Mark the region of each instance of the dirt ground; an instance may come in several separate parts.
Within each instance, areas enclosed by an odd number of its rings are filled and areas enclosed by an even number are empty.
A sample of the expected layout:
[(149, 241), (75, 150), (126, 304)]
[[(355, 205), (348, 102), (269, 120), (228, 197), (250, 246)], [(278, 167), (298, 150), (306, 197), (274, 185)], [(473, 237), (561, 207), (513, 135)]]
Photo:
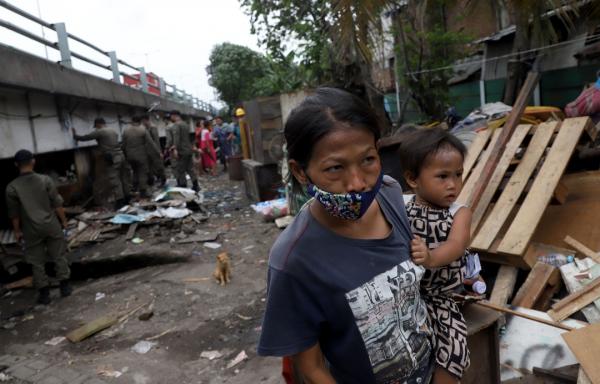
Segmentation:
[[(200, 243), (179, 244), (176, 236), (181, 229), (176, 225), (172, 228), (140, 226), (135, 234), (145, 241), (137, 245), (125, 240), (124, 229), (119, 237), (99, 244), (85, 246), (72, 253), (75, 292), (69, 298), (60, 298), (57, 289), (52, 291), (53, 302), (48, 306), (33, 306), (37, 293), (32, 289), (13, 291), (0, 297), (0, 354), (42, 360), (54, 366), (94, 375), (103, 382), (146, 384), (162, 383), (282, 383), (279, 359), (257, 357), (256, 350), (265, 298), (268, 250), (280, 231), (273, 223), (264, 223), (252, 209), (244, 193), (243, 183), (230, 181), (224, 174), (216, 178), (205, 176), (200, 179), (206, 196), (205, 206), (212, 214), (206, 222), (193, 225), (193, 229), (220, 234), (216, 242), (222, 245), (220, 249), (211, 249)], [(44, 344), (51, 339), (65, 334), (85, 323), (108, 314), (118, 314), (123, 321), (79, 343), (64, 341), (55, 346)], [(222, 251), (228, 252), (233, 266), (231, 283), (221, 287), (210, 277), (215, 266), (215, 256)], [(166, 253), (173, 250), (189, 256), (185, 261), (142, 259), (119, 262), (119, 255), (126, 253)], [(131, 350), (136, 343), (149, 339), (157, 344), (144, 355)], [(242, 350), (248, 355), (247, 359), (232, 367), (227, 366)], [(212, 360), (200, 356), (203, 351), (218, 351), (221, 356)], [(111, 259), (100, 263), (80, 264), (79, 259)], [(144, 322), (138, 317), (146, 312), (154, 315)], [(106, 377), (106, 373), (120, 371), (120, 378)]]

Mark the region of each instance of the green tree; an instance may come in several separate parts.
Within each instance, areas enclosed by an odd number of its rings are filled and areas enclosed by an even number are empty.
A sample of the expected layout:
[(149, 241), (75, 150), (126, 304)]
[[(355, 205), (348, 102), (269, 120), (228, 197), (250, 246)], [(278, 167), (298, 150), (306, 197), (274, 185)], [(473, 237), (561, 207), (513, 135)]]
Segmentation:
[(265, 56), (246, 47), (229, 43), (222, 43), (214, 47), (210, 55), (210, 63), (206, 70), (209, 76), (209, 84), (217, 90), (220, 99), (225, 102), (230, 110), (238, 103), (242, 101), (251, 99), (257, 96), (256, 88), (255, 84), (266, 76), (268, 63)]
[(373, 62), (373, 35), (381, 33), (380, 15), (389, 1), (383, 0), (241, 0), (242, 5), (250, 16), (254, 32), (259, 36), (261, 44), (265, 46), (276, 62), (293, 50), (304, 76), (304, 84), (313, 86), (320, 85), (331, 85), (344, 87), (366, 99), (376, 111), (385, 128), (389, 128), (383, 106), (383, 95), (374, 86), (371, 75), (371, 69)]
[[(446, 7), (455, 5), (455, 0), (408, 0), (403, 6), (395, 8), (393, 15), (394, 23), (394, 32), (398, 59), (396, 63), (400, 82), (409, 92), (410, 97), (406, 98), (399, 117), (399, 124), (403, 119), (403, 111), (409, 101), (413, 100), (421, 112), (430, 118), (441, 119), (444, 115), (449, 99), (449, 93), (448, 80), (454, 75), (451, 66), (457, 60), (466, 56), (467, 50), (466, 45), (472, 38), (463, 32), (447, 30), (446, 21)], [(444, 70), (429, 71), (430, 68), (449, 68)]]

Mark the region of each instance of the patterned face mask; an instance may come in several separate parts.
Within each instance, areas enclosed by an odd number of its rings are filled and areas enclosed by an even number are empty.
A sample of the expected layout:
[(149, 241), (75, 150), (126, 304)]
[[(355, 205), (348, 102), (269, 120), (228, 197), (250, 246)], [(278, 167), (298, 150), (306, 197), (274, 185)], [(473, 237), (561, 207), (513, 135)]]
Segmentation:
[(307, 189), (308, 194), (313, 197), (321, 203), (330, 215), (347, 220), (356, 220), (363, 216), (375, 198), (380, 189), (383, 178), (383, 173), (381, 173), (376, 183), (371, 190), (365, 192), (355, 193), (349, 193), (337, 194), (328, 192), (320, 189), (313, 184), (308, 184)]

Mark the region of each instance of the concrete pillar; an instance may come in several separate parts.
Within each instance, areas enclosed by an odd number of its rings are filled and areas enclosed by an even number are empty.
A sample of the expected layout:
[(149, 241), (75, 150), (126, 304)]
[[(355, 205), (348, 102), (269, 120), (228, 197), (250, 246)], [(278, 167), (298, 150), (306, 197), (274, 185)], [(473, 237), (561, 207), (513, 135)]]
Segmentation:
[(160, 93), (162, 97), (166, 97), (167, 95), (166, 88), (166, 84), (163, 78), (161, 76), (159, 79), (159, 85)]
[(118, 61), (117, 56), (115, 51), (109, 51), (108, 54), (110, 58), (111, 64), (111, 68), (113, 75), (113, 82), (120, 84), (121, 83), (120, 78), (120, 73), (118, 65)]
[(140, 74), (140, 78), (142, 89), (143, 92), (148, 93), (148, 83), (145, 69), (144, 67), (140, 67), (139, 70)]
[(65, 23), (55, 23), (54, 26), (55, 30), (57, 33), (57, 37), (58, 45), (61, 57), (60, 64), (66, 67), (71, 68), (73, 67), (72, 63), (71, 54), (68, 43), (68, 35), (66, 29)]

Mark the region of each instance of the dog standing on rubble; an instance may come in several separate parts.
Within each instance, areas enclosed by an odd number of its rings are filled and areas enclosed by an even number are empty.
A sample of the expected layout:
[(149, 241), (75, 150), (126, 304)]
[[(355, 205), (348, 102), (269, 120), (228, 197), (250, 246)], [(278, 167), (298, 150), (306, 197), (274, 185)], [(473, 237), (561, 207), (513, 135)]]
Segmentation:
[(220, 253), (217, 257), (216, 269), (213, 273), (213, 276), (220, 285), (224, 285), (230, 282), (231, 266), (229, 257), (227, 253)]

